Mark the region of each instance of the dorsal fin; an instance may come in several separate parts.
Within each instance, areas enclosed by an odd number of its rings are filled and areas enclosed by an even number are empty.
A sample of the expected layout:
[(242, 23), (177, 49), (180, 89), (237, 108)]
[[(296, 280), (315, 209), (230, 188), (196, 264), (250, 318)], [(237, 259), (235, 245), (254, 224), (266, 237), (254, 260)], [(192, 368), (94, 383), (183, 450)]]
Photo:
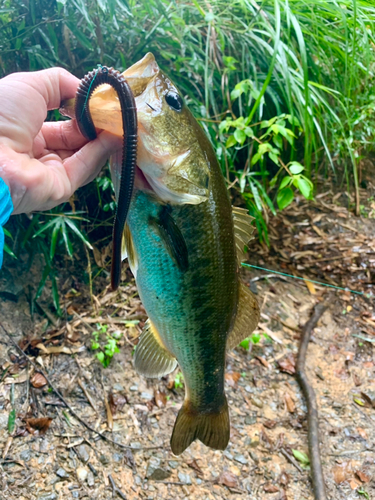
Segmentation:
[(246, 259), (246, 254), (244, 248), (253, 237), (254, 227), (251, 222), (255, 219), (249, 215), (247, 210), (239, 207), (232, 207), (232, 214), (234, 225), (235, 241), (236, 245), (238, 262), (240, 263)]

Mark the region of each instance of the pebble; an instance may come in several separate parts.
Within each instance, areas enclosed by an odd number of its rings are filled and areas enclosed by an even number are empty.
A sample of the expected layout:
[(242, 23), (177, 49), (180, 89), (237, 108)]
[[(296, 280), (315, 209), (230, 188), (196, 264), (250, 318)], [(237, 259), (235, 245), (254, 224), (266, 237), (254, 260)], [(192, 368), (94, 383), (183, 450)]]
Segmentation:
[(72, 492), (72, 497), (75, 498), (79, 498), (79, 492), (80, 491), (76, 490)]
[(254, 436), (251, 441), (250, 446), (251, 448), (255, 448), (255, 447), (259, 446), (260, 442), (260, 440), (258, 436)]
[(77, 450), (79, 455), (81, 459), (84, 463), (88, 462), (90, 457), (89, 453), (88, 448), (86, 445), (82, 444), (83, 445), (78, 446)]
[(225, 450), (223, 454), (230, 460), (234, 459), (233, 458), (233, 455), (227, 450)]
[(123, 457), (123, 455), (118, 453), (114, 453), (113, 456), (113, 460), (118, 463), (122, 461)]
[(191, 481), (190, 475), (179, 472), (178, 475), (179, 481), (186, 484), (192, 484)]
[(244, 465), (245, 465), (249, 462), (248, 461), (243, 455), (235, 455), (234, 458), (234, 460)]
[(68, 472), (67, 471), (66, 472), (64, 468), (61, 467), (56, 471), (56, 475), (60, 477), (61, 478), (68, 478), (69, 476)]
[(109, 463), (109, 459), (106, 455), (102, 454), (101, 456), (100, 454), (99, 461), (104, 465), (108, 465)]
[(113, 387), (114, 390), (119, 391), (123, 391), (124, 389), (122, 385), (118, 383), (115, 383)]
[(56, 493), (54, 492), (52, 493), (48, 493), (50, 494), (43, 495), (38, 498), (38, 500), (56, 500), (58, 497)]
[(259, 399), (255, 397), (252, 397), (251, 399), (251, 403), (252, 403), (259, 408), (263, 408), (263, 402)]
[(245, 419), (245, 424), (250, 425), (252, 425), (256, 423), (257, 421), (257, 416), (251, 415), (253, 416), (246, 416)]
[(146, 478), (150, 478), (156, 469), (160, 467), (160, 463), (161, 463), (160, 459), (156, 458), (157, 457), (152, 457), (149, 461), (147, 465), (146, 474)]
[(249, 393), (252, 393), (253, 392), (253, 388), (250, 387), (250, 385), (246, 385), (245, 387), (245, 391)]
[(135, 483), (139, 486), (140, 485), (142, 484), (142, 478), (141, 480), (140, 476), (136, 475), (134, 478)]
[(24, 461), (26, 462), (30, 460), (31, 458), (31, 453), (30, 449), (29, 449), (22, 451), (20, 454), (20, 458)]
[(156, 468), (153, 472), (148, 478), (154, 480), (159, 480), (157, 481), (168, 479), (166, 478), (170, 477), (171, 473), (165, 469), (161, 468)]
[(87, 480), (88, 486), (93, 487), (95, 483), (95, 479), (93, 474), (90, 470), (88, 473)]
[(177, 461), (172, 461), (174, 460), (168, 462), (170, 467), (174, 469), (177, 469), (179, 466), (179, 462)]
[(152, 393), (144, 391), (144, 392), (141, 393), (141, 398), (144, 399), (148, 400), (148, 401), (152, 400), (154, 396), (153, 395)]
[(78, 467), (76, 471), (77, 478), (80, 482), (84, 482), (87, 478), (88, 474), (88, 471), (83, 467)]
[(258, 456), (254, 451), (250, 450), (249, 453), (253, 461), (257, 464), (259, 463), (259, 458)]
[(130, 390), (136, 392), (134, 391), (138, 391), (138, 385), (132, 385), (130, 388)]

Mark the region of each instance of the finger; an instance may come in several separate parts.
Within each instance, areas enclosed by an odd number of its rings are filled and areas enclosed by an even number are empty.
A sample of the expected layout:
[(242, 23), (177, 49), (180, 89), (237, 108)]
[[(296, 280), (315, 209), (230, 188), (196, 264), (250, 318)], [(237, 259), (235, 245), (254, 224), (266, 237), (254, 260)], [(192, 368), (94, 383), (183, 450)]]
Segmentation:
[(2, 83), (6, 84), (10, 83), (24, 86), (24, 90), (35, 91), (35, 97), (38, 93), (48, 110), (59, 108), (62, 100), (69, 99), (74, 97), (80, 80), (65, 69), (56, 67), (34, 72), (26, 72), (14, 73), (2, 79)]
[(95, 140), (88, 143), (76, 153), (72, 156), (64, 161), (64, 167), (69, 178), (73, 191), (93, 180), (98, 174), (111, 154), (122, 148), (122, 139), (109, 133), (104, 130)]
[(50, 150), (65, 150), (80, 149), (88, 142), (81, 133), (78, 128), (76, 120), (68, 120), (70, 121), (54, 122), (45, 122), (42, 127), (41, 132), (45, 142), (45, 149)]

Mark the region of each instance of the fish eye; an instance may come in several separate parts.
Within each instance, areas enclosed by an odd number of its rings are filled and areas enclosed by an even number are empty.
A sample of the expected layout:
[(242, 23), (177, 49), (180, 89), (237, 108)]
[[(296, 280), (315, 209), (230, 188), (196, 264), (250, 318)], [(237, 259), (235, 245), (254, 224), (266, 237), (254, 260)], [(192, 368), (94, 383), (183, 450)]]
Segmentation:
[(178, 112), (182, 110), (183, 102), (183, 101), (179, 94), (178, 94), (174, 92), (170, 92), (165, 95), (165, 99), (168, 105), (173, 109)]

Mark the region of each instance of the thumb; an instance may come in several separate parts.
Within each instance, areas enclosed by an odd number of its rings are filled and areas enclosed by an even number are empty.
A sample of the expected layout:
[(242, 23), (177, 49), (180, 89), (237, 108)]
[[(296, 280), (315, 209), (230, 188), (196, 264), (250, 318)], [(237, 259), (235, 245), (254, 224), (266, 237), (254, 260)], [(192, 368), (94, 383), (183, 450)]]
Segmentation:
[(80, 187), (92, 181), (98, 175), (108, 158), (122, 147), (122, 138), (105, 131), (99, 134), (97, 138), (84, 146), (78, 151), (64, 161), (64, 167), (69, 178), (73, 192)]

